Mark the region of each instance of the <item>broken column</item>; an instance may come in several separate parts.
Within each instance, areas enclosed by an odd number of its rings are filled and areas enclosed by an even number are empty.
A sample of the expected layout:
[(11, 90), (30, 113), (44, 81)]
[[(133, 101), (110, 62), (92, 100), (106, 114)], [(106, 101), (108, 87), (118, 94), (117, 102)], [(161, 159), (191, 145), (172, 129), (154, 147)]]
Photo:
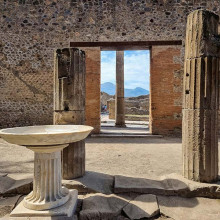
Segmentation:
[(125, 117), (124, 98), (124, 51), (116, 51), (116, 86), (115, 105), (115, 117), (116, 121), (115, 125), (118, 127), (125, 127)]
[(183, 122), (182, 126), (183, 136), (183, 169), (184, 177), (199, 182), (213, 182), (218, 180), (218, 131), (219, 83), (219, 64), (218, 47), (214, 39), (218, 32), (218, 16), (211, 12), (203, 10), (198, 10), (191, 13), (188, 17), (186, 30), (185, 57), (183, 87)]
[[(66, 48), (61, 50), (60, 49), (55, 52), (55, 71), (54, 104), (55, 108), (54, 113), (54, 124), (68, 124), (83, 125), (85, 121), (85, 52), (76, 48)], [(85, 173), (85, 140), (69, 144), (69, 146), (64, 149), (62, 155), (62, 163), (63, 179), (71, 179), (83, 176)]]

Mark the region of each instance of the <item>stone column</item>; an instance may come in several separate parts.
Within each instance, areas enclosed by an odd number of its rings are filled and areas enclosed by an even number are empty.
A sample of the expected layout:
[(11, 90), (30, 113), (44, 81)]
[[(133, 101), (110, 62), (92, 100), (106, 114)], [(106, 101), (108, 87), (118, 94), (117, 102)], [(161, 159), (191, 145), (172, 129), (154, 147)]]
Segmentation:
[(125, 116), (124, 97), (124, 51), (116, 51), (116, 86), (115, 105), (115, 117), (116, 123), (114, 124), (118, 127), (125, 127)]
[[(54, 120), (54, 124), (75, 124), (81, 125), (85, 124), (85, 52), (76, 48), (66, 48), (61, 50), (57, 50), (55, 54), (55, 81), (54, 83), (55, 87), (54, 91), (55, 97), (54, 96), (55, 103)], [(69, 146), (63, 150), (62, 155), (62, 159), (63, 179), (71, 179), (83, 176), (85, 173), (85, 140), (69, 144)]]
[(214, 40), (213, 40), (218, 30), (218, 16), (211, 12), (202, 10), (198, 10), (193, 12), (188, 16), (187, 23), (185, 49), (185, 54), (183, 96), (183, 122), (182, 126), (183, 146), (183, 171), (184, 177), (195, 181), (204, 182), (213, 182), (218, 180), (218, 138), (217, 133), (218, 129), (219, 85), (219, 71), (218, 48)]

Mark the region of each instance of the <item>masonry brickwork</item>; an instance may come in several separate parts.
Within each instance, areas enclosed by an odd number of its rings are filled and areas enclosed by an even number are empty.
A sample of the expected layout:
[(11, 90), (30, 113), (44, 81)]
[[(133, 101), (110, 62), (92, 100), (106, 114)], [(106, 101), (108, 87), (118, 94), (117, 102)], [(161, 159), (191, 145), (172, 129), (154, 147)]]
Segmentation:
[(100, 133), (101, 117), (100, 119), (101, 111), (100, 105), (101, 99), (100, 93), (101, 77), (101, 65), (100, 61), (101, 59), (100, 48), (81, 48), (85, 51), (86, 55), (86, 112), (86, 122), (85, 120), (86, 125), (89, 125), (95, 128), (94, 129), (91, 133)]
[(182, 110), (182, 81), (181, 77), (183, 73), (181, 69), (180, 58), (180, 54), (181, 46), (156, 46), (152, 47), (151, 54), (151, 67), (150, 82), (151, 80), (150, 89), (150, 132), (153, 134), (178, 134), (181, 132), (182, 116), (181, 112)]
[[(69, 47), (70, 42), (117, 41), (146, 41), (169, 40), (182, 40), (184, 45), (186, 20), (187, 15), (192, 11), (199, 8), (208, 9), (220, 15), (220, 2), (216, 0), (196, 0), (192, 1), (184, 0), (173, 0), (169, 1), (161, 0), (117, 0), (58, 0), (0, 0), (0, 102), (0, 128), (6, 127), (39, 124), (53, 124), (53, 76), (54, 62), (53, 55), (55, 49)], [(172, 103), (179, 103), (177, 96), (182, 89), (182, 83), (172, 84), (170, 91), (173, 98)], [(166, 81), (172, 81), (174, 76), (181, 82), (183, 76), (173, 69), (171, 79)], [(182, 71), (183, 52), (181, 51), (179, 72)], [(168, 131), (181, 126), (173, 124), (171, 127), (166, 129)], [(156, 133), (161, 122), (156, 123)], [(178, 122), (171, 116), (171, 123)], [(168, 55), (164, 53), (165, 59)], [(162, 71), (161, 76), (165, 77)], [(162, 62), (162, 58), (157, 62)], [(162, 79), (157, 78), (161, 82)]]

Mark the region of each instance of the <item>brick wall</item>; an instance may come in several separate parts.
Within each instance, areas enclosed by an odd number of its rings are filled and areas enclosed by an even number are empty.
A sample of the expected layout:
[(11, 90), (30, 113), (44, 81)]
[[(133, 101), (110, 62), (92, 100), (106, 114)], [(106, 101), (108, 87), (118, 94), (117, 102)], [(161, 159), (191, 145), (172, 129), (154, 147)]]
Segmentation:
[(167, 135), (174, 134), (181, 134), (181, 122), (182, 118), (181, 114), (182, 108), (182, 76), (183, 74), (180, 56), (181, 47), (173, 46), (156, 46), (152, 47), (151, 54), (151, 60), (150, 83), (150, 132), (153, 134), (163, 134)]
[(86, 53), (86, 107), (86, 125), (90, 125), (90, 126), (94, 127), (93, 133), (99, 133), (100, 131), (100, 124), (101, 126), (100, 117), (101, 112), (100, 107), (100, 85), (101, 75), (100, 57), (101, 53), (100, 52), (100, 48), (82, 48)]

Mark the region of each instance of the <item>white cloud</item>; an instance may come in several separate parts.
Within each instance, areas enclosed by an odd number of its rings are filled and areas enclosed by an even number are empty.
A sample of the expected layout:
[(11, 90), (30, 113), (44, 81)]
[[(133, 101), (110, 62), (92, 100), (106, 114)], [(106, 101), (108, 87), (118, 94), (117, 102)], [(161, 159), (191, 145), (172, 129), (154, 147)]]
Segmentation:
[[(125, 88), (130, 88), (132, 89), (137, 87), (141, 87), (149, 90), (149, 74), (150, 68), (149, 51), (125, 51), (124, 59), (125, 77)], [(102, 83), (107, 82), (111, 82), (115, 84), (116, 77), (115, 75), (116, 67), (115, 52), (111, 51), (102, 51), (101, 58), (101, 81)]]
[(102, 51), (101, 54), (101, 83), (108, 82), (113, 82), (111, 83), (115, 84), (116, 78), (116, 52), (110, 51)]

